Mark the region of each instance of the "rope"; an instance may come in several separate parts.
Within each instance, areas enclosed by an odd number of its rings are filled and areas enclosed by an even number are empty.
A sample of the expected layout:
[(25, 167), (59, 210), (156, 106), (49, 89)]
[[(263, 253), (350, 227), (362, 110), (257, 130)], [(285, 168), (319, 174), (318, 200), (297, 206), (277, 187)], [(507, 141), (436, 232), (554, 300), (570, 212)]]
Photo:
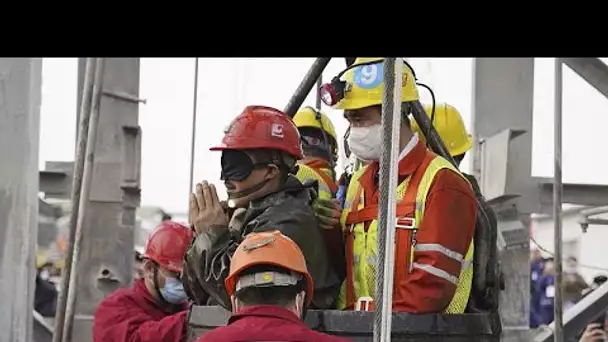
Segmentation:
[(397, 176), (401, 115), (401, 89), (403, 60), (394, 58), (385, 58), (383, 62), (383, 77), (384, 89), (382, 103), (382, 152), (380, 162), (380, 188), (378, 220), (378, 250), (375, 299), (377, 304), (374, 313), (374, 341), (378, 342), (391, 340), (392, 303), (394, 259), (395, 255), (396, 201)]

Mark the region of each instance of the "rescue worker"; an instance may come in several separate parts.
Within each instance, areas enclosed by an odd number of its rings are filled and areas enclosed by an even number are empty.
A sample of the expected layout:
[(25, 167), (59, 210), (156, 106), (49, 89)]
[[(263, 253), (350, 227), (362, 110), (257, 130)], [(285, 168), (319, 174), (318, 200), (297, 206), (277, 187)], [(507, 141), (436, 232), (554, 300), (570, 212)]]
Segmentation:
[[(333, 211), (340, 208), (339, 201), (334, 199), (339, 188), (336, 183), (334, 166), (338, 158), (337, 134), (333, 124), (327, 115), (312, 107), (308, 106), (301, 109), (294, 115), (293, 120), (300, 133), (304, 158), (298, 161), (298, 170), (296, 176), (303, 183), (309, 180), (316, 181), (318, 186), (317, 191), (318, 198), (313, 205), (317, 210), (325, 213), (317, 216), (320, 226), (325, 229), (333, 229), (333, 222), (325, 217), (331, 216)], [(338, 234), (326, 234), (326, 245), (329, 250), (334, 246), (343, 246), (342, 236)], [(332, 258), (332, 265), (340, 277), (345, 277), (344, 258)], [(340, 253), (341, 250), (331, 250), (335, 253)], [(325, 208), (334, 208), (331, 211)]]
[(554, 319), (554, 312), (555, 282), (555, 277), (554, 258), (547, 258), (544, 262), (544, 266), (543, 275), (538, 283), (539, 301), (539, 307), (540, 325), (549, 325)]
[(577, 258), (573, 256), (569, 256), (566, 260), (563, 271), (564, 276), (563, 285), (563, 309), (566, 310), (575, 305), (582, 297), (583, 291), (587, 289), (589, 285), (586, 282), (578, 270), (578, 262)]
[(335, 195), (337, 190), (337, 186), (333, 169), (338, 157), (337, 135), (333, 124), (327, 115), (312, 107), (308, 106), (301, 109), (294, 115), (293, 120), (300, 133), (304, 158), (298, 162), (299, 168), (296, 177), (302, 182), (308, 179), (313, 179), (318, 181), (318, 198), (325, 200), (331, 200)]
[(37, 270), (35, 280), (35, 295), (34, 308), (38, 313), (44, 317), (55, 317), (58, 294), (56, 286), (50, 279), (52, 273), (53, 263), (48, 260), (45, 255), (41, 253), (37, 253), (36, 260), (36, 266)]
[[(302, 250), (306, 258), (308, 267), (315, 284), (315, 292), (312, 303), (315, 308), (333, 308), (342, 281), (329, 259), (324, 240), (341, 241), (341, 232), (334, 230), (325, 230), (320, 228), (311, 205), (317, 193), (308, 185), (304, 185), (294, 176), (297, 171), (297, 161), (303, 157), (299, 133), (292, 120), (279, 110), (263, 106), (248, 106), (231, 124), (227, 130), (220, 146), (211, 148), (212, 151), (222, 151), (221, 163), (222, 169), (221, 177), (227, 187), (229, 208), (248, 208), (244, 210), (237, 209), (231, 220), (220, 202), (214, 185), (204, 181), (196, 185), (196, 194), (190, 195), (189, 220), (198, 235), (186, 255), (185, 275), (187, 292), (199, 304), (211, 303), (205, 299), (209, 295), (212, 301), (230, 310), (231, 304), (224, 287), (224, 281), (228, 274), (231, 258), (244, 236), (252, 232), (260, 232), (272, 227), (294, 240)], [(338, 255), (332, 255), (332, 259), (339, 259), (344, 247), (339, 243), (331, 248)], [(325, 237), (332, 234), (339, 237)]]
[[(473, 266), (473, 238), (477, 211), (476, 200), (470, 185), (458, 170), (447, 161), (430, 151), (411, 130), (408, 116), (411, 102), (419, 99), (412, 69), (405, 63), (402, 76), (402, 117), (400, 130), (398, 175), (395, 271), (393, 298), (393, 310), (420, 314), (437, 312), (462, 313), (467, 305), (471, 289)], [(350, 309), (361, 307), (373, 309), (373, 305), (367, 305), (375, 297), (375, 287), (377, 251), (379, 176), (379, 161), (382, 148), (381, 107), (383, 92), (382, 58), (357, 58), (356, 62), (335, 78), (330, 85), (335, 91), (324, 97), (334, 99), (334, 108), (344, 109), (344, 115), (352, 127), (348, 140), (351, 152), (359, 159), (368, 164), (356, 171), (353, 175), (348, 188), (345, 206), (340, 219), (346, 234), (347, 277), (338, 307)], [(339, 79), (344, 74), (346, 80)]]
[[(432, 119), (432, 124), (458, 167), (459, 167), (467, 152), (473, 148), (473, 137), (467, 130), (460, 112), (453, 106), (445, 103), (424, 106), (426, 114)], [(498, 293), (497, 286), (504, 290), (504, 283), (500, 272), (499, 261), (494, 247), (487, 251), (483, 251), (483, 260), (476, 260), (481, 269), (475, 271), (487, 271), (484, 276), (486, 280), (485, 284), (480, 284), (472, 289), (474, 297), (471, 305), (477, 309), (489, 310), (494, 311), (498, 306)], [(488, 240), (495, 244), (498, 231), (496, 214), (490, 205), (485, 201), (476, 178), (472, 175), (461, 172), (471, 185), (476, 197), (480, 200), (483, 210), (482, 219), (486, 220), (488, 229), (484, 230), (476, 229), (475, 238), (479, 240)], [(425, 144), (427, 132), (422, 132), (414, 117), (410, 116), (410, 123), (413, 131)], [(487, 234), (492, 234), (488, 239)]]
[(542, 321), (540, 313), (540, 301), (541, 293), (539, 292), (541, 279), (543, 275), (544, 262), (540, 250), (535, 248), (531, 251), (530, 262), (530, 328), (537, 328)]
[(93, 342), (128, 342), (132, 341), (165, 342), (181, 342), (187, 340), (187, 299), (182, 283), (180, 275), (183, 269), (184, 255), (193, 237), (193, 233), (188, 227), (172, 221), (163, 221), (150, 235), (146, 243), (143, 259), (144, 278), (136, 281), (131, 288), (118, 290), (104, 299), (99, 305), (95, 313), (93, 329)]
[(277, 230), (248, 234), (238, 247), (232, 257), (229, 274), (225, 281), (225, 287), (232, 304), (232, 314), (226, 326), (216, 328), (200, 337), (196, 342), (275, 341), (308, 341), (312, 342), (349, 341), (346, 339), (314, 331), (302, 322), (306, 309), (310, 304), (313, 296), (314, 288), (312, 277), (308, 271), (305, 258), (297, 244)]

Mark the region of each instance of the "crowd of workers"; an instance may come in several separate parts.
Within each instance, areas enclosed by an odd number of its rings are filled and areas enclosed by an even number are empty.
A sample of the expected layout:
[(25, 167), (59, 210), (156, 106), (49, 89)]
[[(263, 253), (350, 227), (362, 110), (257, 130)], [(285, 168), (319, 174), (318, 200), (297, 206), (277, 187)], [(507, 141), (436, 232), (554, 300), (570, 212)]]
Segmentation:
[[(531, 253), (530, 263), (531, 267), (530, 274), (530, 328), (536, 328), (543, 325), (548, 325), (554, 321), (554, 301), (556, 286), (556, 281), (554, 263), (553, 257), (543, 258), (539, 249), (534, 248)], [(563, 307), (564, 311), (568, 310), (584, 297), (603, 284), (608, 280), (608, 277), (604, 275), (597, 275), (589, 285), (579, 273), (578, 266), (578, 261), (574, 256), (569, 256), (565, 261), (563, 269)], [(580, 339), (572, 339), (572, 341), (587, 342), (604, 341), (608, 340), (608, 332), (605, 325), (606, 315), (602, 316), (588, 325), (585, 331), (581, 333)]]
[[(199, 337), (197, 341), (258, 341), (262, 340), (343, 341), (348, 339), (312, 331), (302, 321), (307, 309), (374, 310), (377, 249), (379, 185), (379, 161), (382, 147), (381, 122), (383, 83), (380, 58), (359, 58), (342, 73), (345, 86), (333, 108), (342, 109), (350, 125), (348, 147), (362, 164), (353, 173), (336, 179), (334, 167), (338, 152), (337, 135), (329, 118), (314, 108), (304, 107), (291, 119), (279, 110), (263, 106), (248, 106), (229, 126), (220, 145), (210, 149), (221, 152), (221, 178), (227, 188), (228, 202), (220, 201), (214, 184), (203, 180), (189, 199), (189, 227), (167, 220), (152, 232), (141, 256), (143, 272), (132, 288), (119, 290), (105, 298), (97, 308), (94, 321), (94, 341), (186, 341), (187, 335), (188, 303), (222, 306), (233, 313), (227, 324)], [(419, 100), (413, 70), (404, 65), (403, 71), (401, 127), (399, 145), (395, 271), (393, 311), (416, 313), (463, 313), (470, 307), (473, 276), (473, 251), (477, 212), (476, 195), (479, 191), (474, 178), (465, 176), (447, 161), (426, 148), (424, 132), (410, 121), (411, 101)], [(434, 104), (426, 107), (434, 125), (454, 159), (460, 161), (473, 144), (457, 110), (448, 104)]]

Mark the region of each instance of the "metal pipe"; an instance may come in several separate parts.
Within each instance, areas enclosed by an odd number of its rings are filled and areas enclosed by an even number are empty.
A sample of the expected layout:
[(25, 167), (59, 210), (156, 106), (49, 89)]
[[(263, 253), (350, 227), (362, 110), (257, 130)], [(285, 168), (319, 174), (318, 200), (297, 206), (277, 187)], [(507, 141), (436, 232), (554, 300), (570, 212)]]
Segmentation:
[[(608, 283), (605, 283), (596, 289), (583, 298), (572, 307), (567, 310), (564, 314), (564, 327), (562, 331), (564, 334), (563, 339), (569, 339), (574, 337), (588, 325), (590, 321), (596, 319), (605, 313), (608, 306)], [(538, 332), (532, 341), (537, 342), (551, 342), (556, 336), (555, 322), (552, 322), (547, 329)]]
[(70, 288), (73, 290), (68, 292), (67, 297), (67, 302), (63, 332), (63, 342), (72, 342), (72, 337), (76, 296), (76, 291), (72, 289), (76, 288), (76, 267), (78, 264), (80, 256), (80, 250), (83, 238), (82, 233), (85, 220), (87, 205), (90, 193), (95, 156), (95, 149), (100, 109), (99, 111), (102, 90), (105, 58), (96, 58), (94, 82), (92, 93), (90, 121), (89, 123), (86, 150), (86, 157), (83, 171), (82, 186), (78, 206), (81, 214), (77, 216), (77, 220), (72, 261), (72, 273), (70, 277)]
[[(322, 107), (322, 100), (319, 91), (317, 91), (316, 94), (316, 109), (319, 111), (321, 111)], [(323, 83), (323, 79), (322, 74), (318, 77), (316, 84), (316, 88), (317, 90), (321, 87)]]
[(608, 213), (608, 206), (601, 206), (599, 207), (592, 208), (581, 210), (579, 213), (580, 216), (587, 217), (601, 214)]
[(191, 144), (190, 167), (189, 189), (189, 193), (193, 191), (193, 182), (194, 173), (195, 153), (196, 131), (197, 109), (198, 92), (199, 64), (199, 58), (195, 58), (194, 83), (192, 122)]
[(321, 57), (316, 59), (292, 96), (284, 110), (285, 114), (290, 117), (294, 116), (308, 95), (318, 79), (322, 74), (332, 57), (327, 58), (325, 57)]
[(77, 221), (80, 213), (79, 206), (86, 151), (87, 146), (88, 132), (91, 110), (91, 102), (94, 80), (94, 75), (96, 64), (96, 58), (87, 58), (85, 66), (83, 89), (80, 104), (79, 125), (77, 138), (76, 155), (74, 166), (71, 194), (72, 209), (70, 215), (68, 243), (61, 280), (60, 291), (58, 295), (58, 300), (54, 325), (53, 342), (61, 342), (63, 337), (63, 331), (68, 293), (70, 288), (70, 282)]
[(383, 62), (383, 73), (384, 87), (382, 103), (382, 152), (380, 162), (380, 193), (378, 213), (378, 251), (376, 283), (376, 292), (374, 296), (377, 300), (377, 308), (374, 312), (374, 330), (373, 334), (375, 342), (387, 341), (391, 340), (393, 277), (395, 249), (396, 211), (396, 196), (401, 117), (401, 101), (402, 73), (403, 61), (399, 58), (385, 58)]
[(553, 201), (554, 235), (555, 264), (556, 282), (555, 286), (554, 319), (555, 327), (554, 342), (563, 342), (564, 338), (563, 333), (563, 301), (562, 284), (563, 280), (562, 265), (562, 176), (562, 80), (562, 60), (559, 58), (555, 58), (555, 74), (554, 99), (555, 103), (554, 114), (554, 168)]

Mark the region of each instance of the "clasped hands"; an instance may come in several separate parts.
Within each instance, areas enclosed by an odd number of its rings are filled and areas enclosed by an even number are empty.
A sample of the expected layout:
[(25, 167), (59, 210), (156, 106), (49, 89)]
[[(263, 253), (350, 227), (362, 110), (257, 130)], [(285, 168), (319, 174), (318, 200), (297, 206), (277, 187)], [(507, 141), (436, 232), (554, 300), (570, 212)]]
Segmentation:
[(197, 235), (205, 232), (219, 235), (228, 230), (228, 226), (230, 218), (227, 212), (227, 207), (225, 202), (219, 200), (215, 186), (203, 180), (201, 183), (196, 184), (196, 188), (195, 193), (190, 193), (189, 206), (189, 223), (194, 226), (195, 231)]

